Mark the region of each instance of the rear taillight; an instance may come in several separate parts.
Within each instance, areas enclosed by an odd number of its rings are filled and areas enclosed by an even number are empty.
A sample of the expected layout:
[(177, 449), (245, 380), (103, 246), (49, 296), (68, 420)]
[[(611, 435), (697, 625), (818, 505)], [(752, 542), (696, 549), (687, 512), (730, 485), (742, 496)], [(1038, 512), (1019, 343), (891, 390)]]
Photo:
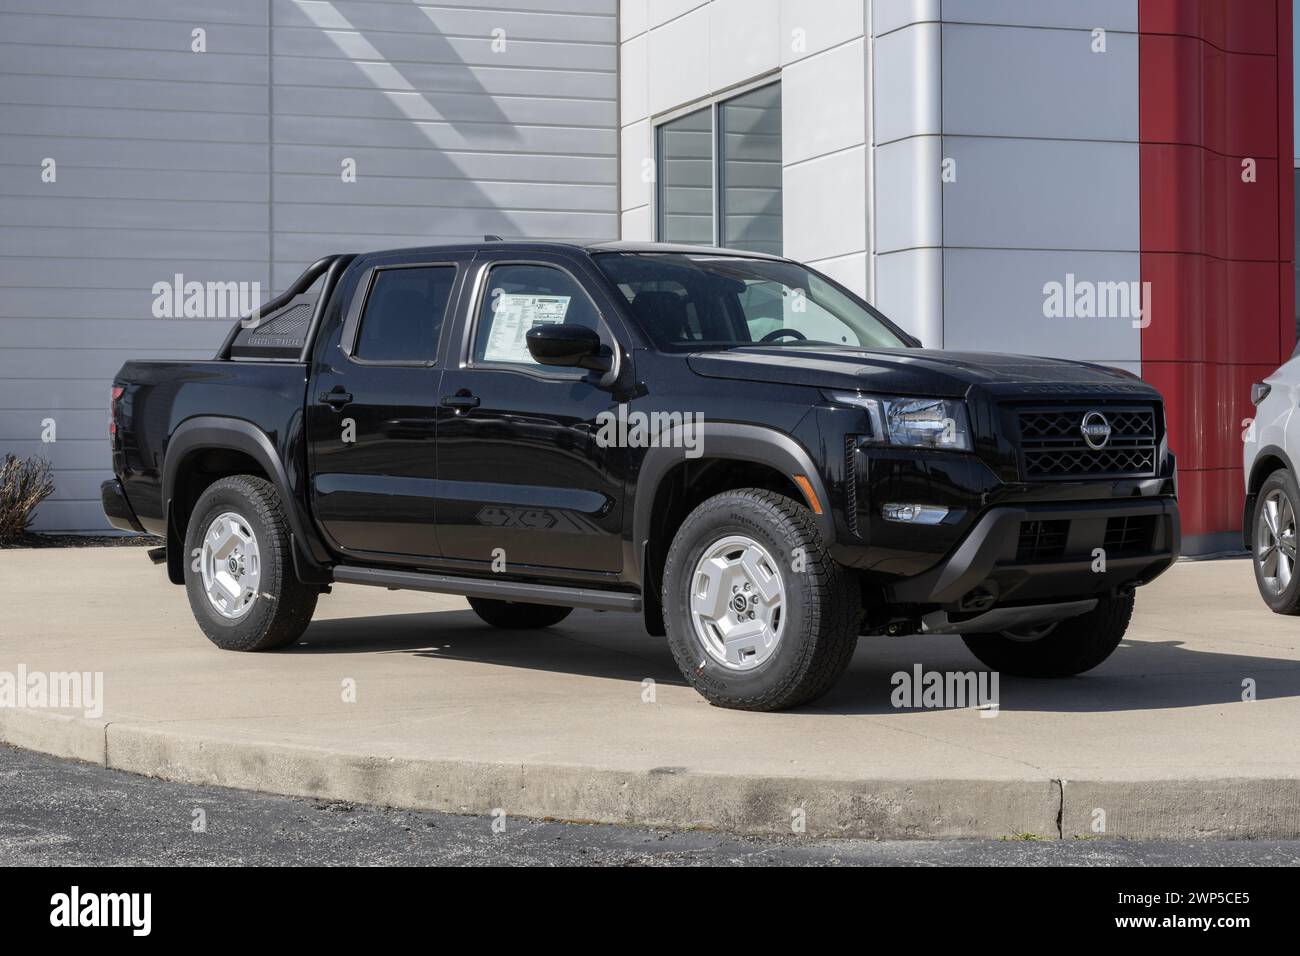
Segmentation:
[(124, 388), (119, 386), (113, 386), (111, 391), (109, 432), (110, 436), (115, 438), (117, 434), (118, 418), (118, 404), (124, 392)]

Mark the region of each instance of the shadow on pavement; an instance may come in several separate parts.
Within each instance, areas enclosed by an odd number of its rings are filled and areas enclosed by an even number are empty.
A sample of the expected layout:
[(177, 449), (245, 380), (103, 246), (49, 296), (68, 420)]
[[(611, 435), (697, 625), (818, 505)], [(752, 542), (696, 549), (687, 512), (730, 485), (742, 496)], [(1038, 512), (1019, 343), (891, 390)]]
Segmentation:
[[(685, 686), (664, 639), (648, 636), (635, 616), (578, 611), (559, 625), (535, 631), (507, 631), (486, 626), (471, 611), (444, 611), (315, 621), (302, 642), (283, 653), (336, 654), (375, 652), (408, 653), (427, 660), (450, 659), (639, 683), (648, 677), (666, 685)], [(1061, 680), (1035, 680), (1000, 676), (1000, 709), (1009, 712), (1093, 713), (1188, 707), (1241, 702), (1244, 679), (1254, 679), (1258, 701), (1300, 696), (1300, 660), (1194, 650), (1183, 640), (1124, 641), (1110, 659), (1089, 674)], [(956, 636), (862, 638), (848, 673), (830, 693), (812, 705), (789, 713), (816, 715), (908, 715), (915, 710), (892, 706), (893, 675), (921, 665), (922, 671), (965, 672), (985, 670)]]
[(633, 615), (577, 612), (557, 626), (535, 630), (503, 630), (484, 624), (472, 611), (445, 611), (317, 621), (311, 624), (302, 642), (282, 653), (327, 654), (374, 652), (407, 652), (421, 658), (462, 660), (517, 668), (639, 682), (649, 677), (662, 684), (686, 686), (663, 640), (648, 636)]

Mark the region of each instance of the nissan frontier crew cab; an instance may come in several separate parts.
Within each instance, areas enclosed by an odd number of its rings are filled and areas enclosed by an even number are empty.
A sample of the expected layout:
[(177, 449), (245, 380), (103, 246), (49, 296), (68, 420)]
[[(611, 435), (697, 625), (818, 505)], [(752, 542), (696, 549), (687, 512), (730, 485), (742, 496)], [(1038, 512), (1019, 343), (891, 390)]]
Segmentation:
[(835, 281), (782, 257), (693, 246), (491, 242), (326, 257), (310, 266), (290, 289), (235, 326), (213, 361), (128, 361), (113, 382), (111, 438), (115, 477), (102, 486), (103, 508), (115, 527), (165, 536), (152, 555), (185, 588), (200, 628), (221, 649), (263, 652), (297, 643), (321, 595), (339, 582), (463, 595), (486, 624), (519, 630), (557, 625), (575, 608), (639, 614), (649, 633), (666, 637), (684, 678), (712, 703), (766, 711), (804, 704), (825, 693), (845, 671), (860, 635), (954, 634), (987, 666), (1014, 675), (1061, 678), (1095, 668), (1117, 647), (1131, 619), (1135, 589), (1168, 569), (1180, 550), (1174, 471), (1160, 394), (1126, 371), (1056, 359), (929, 350)]

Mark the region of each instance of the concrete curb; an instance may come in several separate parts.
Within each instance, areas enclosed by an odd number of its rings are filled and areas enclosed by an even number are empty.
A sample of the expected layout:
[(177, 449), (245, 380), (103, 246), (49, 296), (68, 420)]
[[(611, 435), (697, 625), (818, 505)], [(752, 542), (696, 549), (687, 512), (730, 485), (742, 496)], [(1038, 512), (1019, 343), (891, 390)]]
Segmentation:
[(1065, 781), (1063, 786), (1062, 833), (1067, 838), (1098, 837), (1092, 826), (1102, 812), (1106, 836), (1120, 836), (1130, 839), (1287, 839), (1300, 837), (1300, 778), (1225, 778), (1134, 781)]
[[(165, 780), (364, 804), (485, 815), (499, 809), (511, 816), (666, 827), (716, 829), (752, 834), (889, 839), (954, 838), (1294, 838), (1300, 835), (1300, 778), (1120, 781), (1000, 780), (863, 780), (705, 774), (678, 767), (629, 772), (581, 765), (503, 764), (384, 757), (268, 741), (194, 734), (170, 724), (94, 721), (50, 712), (0, 710), (0, 742)], [(1094, 831), (1099, 811), (1104, 811), (1104, 834)]]
[(55, 712), (0, 708), (0, 742), (47, 754), (106, 766), (106, 721), (67, 715)]

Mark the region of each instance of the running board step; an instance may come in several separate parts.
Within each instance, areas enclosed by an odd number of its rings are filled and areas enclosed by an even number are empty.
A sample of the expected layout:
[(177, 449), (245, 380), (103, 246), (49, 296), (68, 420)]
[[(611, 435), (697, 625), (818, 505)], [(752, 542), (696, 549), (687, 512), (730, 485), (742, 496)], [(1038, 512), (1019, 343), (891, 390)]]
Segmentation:
[(339, 583), (350, 583), (396, 589), (415, 590), (507, 601), (575, 607), (596, 610), (639, 613), (642, 607), (640, 594), (494, 580), (419, 572), (341, 565), (333, 568), (333, 579)]

